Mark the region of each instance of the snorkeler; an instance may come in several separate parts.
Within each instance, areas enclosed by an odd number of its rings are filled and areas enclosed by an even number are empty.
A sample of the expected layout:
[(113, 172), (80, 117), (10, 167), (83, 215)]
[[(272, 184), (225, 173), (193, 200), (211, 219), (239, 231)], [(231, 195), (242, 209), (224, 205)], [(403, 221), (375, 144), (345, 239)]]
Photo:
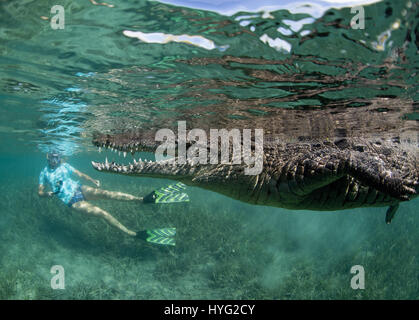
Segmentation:
[[(127, 228), (109, 213), (102, 209), (88, 202), (91, 200), (104, 199), (109, 199), (127, 201), (135, 201), (143, 203), (161, 203), (188, 202), (189, 198), (187, 194), (181, 191), (186, 187), (180, 183), (156, 190), (145, 197), (139, 197), (124, 193), (99, 189), (100, 182), (77, 170), (67, 163), (62, 162), (61, 155), (57, 152), (51, 152), (47, 154), (47, 165), (40, 174), (39, 179), (39, 186), (38, 193), (40, 197), (50, 197), (55, 195), (62, 201), (71, 208), (77, 211), (85, 213), (89, 215), (101, 218), (111, 225), (131, 236), (142, 239), (148, 242), (167, 245), (175, 245), (175, 241), (174, 237), (176, 233), (176, 228), (169, 228), (146, 230), (135, 232)], [(97, 188), (82, 185), (70, 177), (73, 173), (77, 176), (93, 183)], [(47, 183), (52, 191), (46, 192), (44, 187)]]

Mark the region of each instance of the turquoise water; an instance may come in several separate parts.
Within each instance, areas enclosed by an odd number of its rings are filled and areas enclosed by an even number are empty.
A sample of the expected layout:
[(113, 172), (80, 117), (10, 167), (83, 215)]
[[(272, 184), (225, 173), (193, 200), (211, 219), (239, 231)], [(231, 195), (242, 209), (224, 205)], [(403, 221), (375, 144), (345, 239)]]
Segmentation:
[[(309, 134), (326, 132), (329, 127), (324, 114), (355, 115), (363, 108), (376, 107), (364, 123), (364, 117), (357, 118), (351, 130), (366, 130), (397, 120), (397, 125), (417, 133), (418, 69), (418, 4), (413, 1), (383, 1), (365, 5), (365, 30), (352, 29), (350, 6), (335, 6), (329, 2), (313, 1), (310, 6), (300, 6), (284, 1), (268, 1), (269, 10), (228, 2), (223, 4), (212, 1), (167, 3), (148, 1), (61, 1), (65, 11), (65, 29), (55, 31), (50, 25), (52, 1), (0, 1), (0, 191), (0, 299), (388, 299), (419, 299), (419, 234), (418, 199), (403, 204), (391, 225), (384, 224), (385, 208), (367, 208), (334, 212), (293, 211), (277, 208), (252, 206), (198, 188), (188, 188), (191, 203), (155, 206), (113, 201), (95, 201), (132, 230), (175, 225), (178, 231), (176, 247), (149, 245), (126, 236), (96, 219), (75, 213), (56, 199), (39, 198), (37, 193), (39, 173), (45, 165), (45, 152), (53, 148), (61, 150), (68, 163), (101, 182), (103, 188), (141, 195), (165, 185), (168, 181), (99, 174), (91, 167), (90, 160), (104, 161), (91, 144), (92, 132), (137, 127), (170, 127), (176, 120), (187, 120), (196, 126), (220, 128), (232, 122), (239, 127), (250, 121), (267, 121), (280, 115), (287, 120), (281, 123), (281, 133), (299, 135), (307, 129), (299, 119), (310, 112), (321, 115), (319, 124)], [(62, 265), (65, 270), (65, 290), (53, 290), (50, 285), (52, 265)], [(350, 286), (354, 264), (365, 268), (365, 290), (353, 290)]]

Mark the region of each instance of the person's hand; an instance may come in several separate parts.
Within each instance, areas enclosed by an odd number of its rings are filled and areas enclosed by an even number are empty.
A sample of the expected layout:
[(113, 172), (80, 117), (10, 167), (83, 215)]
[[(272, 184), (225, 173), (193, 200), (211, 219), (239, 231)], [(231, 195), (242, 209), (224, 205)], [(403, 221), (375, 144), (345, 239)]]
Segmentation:
[(93, 182), (96, 186), (98, 189), (100, 186), (101, 185), (99, 180), (93, 180)]
[(47, 191), (47, 196), (50, 197), (51, 197), (55, 194), (51, 191), (49, 191), (48, 193)]

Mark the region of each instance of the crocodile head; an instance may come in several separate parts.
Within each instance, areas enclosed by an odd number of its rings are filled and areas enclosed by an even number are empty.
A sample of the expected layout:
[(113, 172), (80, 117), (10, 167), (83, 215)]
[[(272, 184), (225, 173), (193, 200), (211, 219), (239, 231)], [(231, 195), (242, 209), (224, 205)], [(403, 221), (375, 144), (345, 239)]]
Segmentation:
[[(98, 171), (132, 176), (136, 176), (171, 179), (191, 185), (218, 192), (228, 196), (250, 202), (256, 203), (260, 194), (259, 188), (263, 185), (263, 177), (267, 177), (269, 171), (273, 168), (263, 152), (263, 147), (256, 147), (253, 140), (247, 154), (253, 154), (242, 162), (242, 155), (247, 149), (239, 145), (241, 151), (235, 152), (232, 145), (226, 148), (226, 154), (222, 154), (221, 139), (217, 145), (216, 158), (209, 148), (203, 147), (197, 143), (192, 144), (188, 142), (185, 145), (186, 157), (182, 157), (179, 152), (181, 145), (178, 139), (174, 140), (175, 153), (173, 157), (157, 160), (156, 151), (162, 144), (155, 140), (156, 129), (143, 131), (137, 130), (114, 134), (94, 134), (93, 143), (100, 151), (104, 149), (110, 150), (120, 155), (121, 162), (108, 162), (107, 157), (103, 163), (92, 162), (93, 167)], [(193, 146), (202, 147), (199, 153), (192, 153)], [(259, 160), (255, 155), (255, 151), (260, 151)], [(143, 159), (138, 156), (141, 151)], [(257, 169), (256, 165), (257, 159), (259, 164)], [(254, 190), (251, 195), (248, 190)], [(131, 161), (124, 160), (132, 157)], [(256, 174), (251, 174), (253, 169)], [(222, 158), (227, 155), (228, 159)]]

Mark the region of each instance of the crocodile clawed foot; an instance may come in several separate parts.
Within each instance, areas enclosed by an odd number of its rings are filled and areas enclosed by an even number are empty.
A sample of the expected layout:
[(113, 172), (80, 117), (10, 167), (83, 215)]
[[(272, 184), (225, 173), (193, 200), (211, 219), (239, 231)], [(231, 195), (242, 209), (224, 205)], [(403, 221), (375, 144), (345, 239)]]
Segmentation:
[(395, 182), (393, 179), (393, 184), (396, 187), (393, 194), (390, 194), (393, 196), (399, 199), (399, 200), (406, 201), (410, 200), (413, 196), (417, 194), (416, 188), (418, 187), (418, 183), (417, 181), (407, 180), (403, 181), (403, 180)]
[(413, 195), (417, 194), (417, 190), (419, 189), (419, 181), (410, 180), (406, 180), (404, 184), (404, 188), (405, 192), (411, 195)]

